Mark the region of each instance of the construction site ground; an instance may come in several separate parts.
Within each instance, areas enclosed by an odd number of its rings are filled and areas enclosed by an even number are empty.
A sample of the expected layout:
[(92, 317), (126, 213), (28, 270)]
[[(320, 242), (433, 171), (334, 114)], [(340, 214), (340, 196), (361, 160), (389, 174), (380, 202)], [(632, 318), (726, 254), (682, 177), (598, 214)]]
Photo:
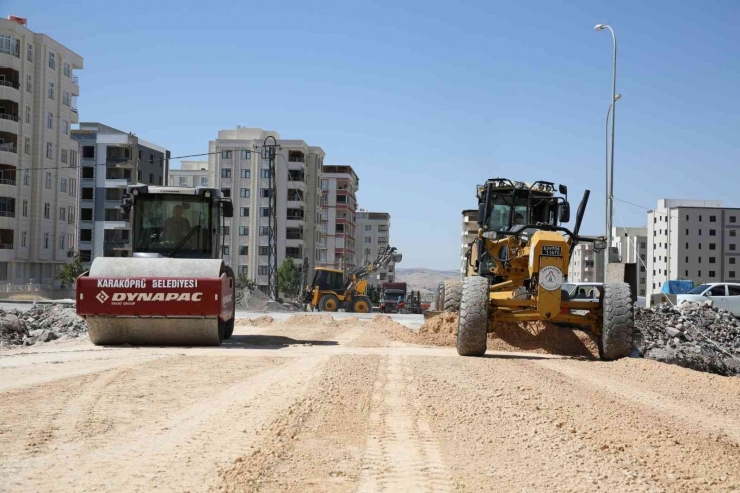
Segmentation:
[(460, 358), (453, 347), (412, 332), (424, 322), (420, 315), (395, 317), (405, 326), (385, 317), (328, 316), (260, 313), (252, 321), (238, 320), (234, 337), (218, 348), (98, 347), (85, 340), (54, 341), (48, 344), (0, 351), (0, 491), (165, 491), (178, 492), (227, 491), (363, 492), (460, 491), (740, 491), (740, 378), (718, 376), (642, 359), (601, 362), (592, 358), (593, 348), (584, 337), (565, 331), (562, 336), (577, 348), (578, 357), (563, 357), (541, 352), (490, 351), (484, 358)]

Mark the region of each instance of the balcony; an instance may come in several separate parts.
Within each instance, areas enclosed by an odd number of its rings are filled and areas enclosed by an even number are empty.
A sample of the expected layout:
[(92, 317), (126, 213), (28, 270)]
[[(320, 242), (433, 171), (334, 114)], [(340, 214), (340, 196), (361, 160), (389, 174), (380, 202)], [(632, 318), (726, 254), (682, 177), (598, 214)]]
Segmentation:
[[(6, 80), (0, 80), (0, 100), (8, 100), (16, 103), (20, 103), (20, 84), (7, 79), (7, 74), (6, 76)], [(2, 74), (8, 70), (0, 69), (0, 74)], [(17, 74), (17, 72), (11, 71), (9, 72)]]
[[(0, 113), (0, 132), (5, 132), (17, 135), (19, 132), (19, 118), (12, 114), (4, 113)], [(0, 100), (0, 104), (4, 103)]]
[(79, 119), (78, 110), (76, 107), (73, 106), (69, 109), (71, 109), (71, 122), (74, 123), (79, 123)]
[(17, 135), (12, 133), (8, 133), (0, 131), (0, 141), (4, 141), (0, 145), (0, 163), (13, 165), (18, 162), (18, 158), (17, 154), (18, 150), (17, 143)]
[(15, 230), (15, 199), (11, 197), (4, 197), (0, 196), (0, 232), (3, 229)]
[(19, 56), (16, 56), (5, 51), (0, 51), (0, 67), (8, 69), (8, 68), (16, 71), (20, 71), (22, 63)]

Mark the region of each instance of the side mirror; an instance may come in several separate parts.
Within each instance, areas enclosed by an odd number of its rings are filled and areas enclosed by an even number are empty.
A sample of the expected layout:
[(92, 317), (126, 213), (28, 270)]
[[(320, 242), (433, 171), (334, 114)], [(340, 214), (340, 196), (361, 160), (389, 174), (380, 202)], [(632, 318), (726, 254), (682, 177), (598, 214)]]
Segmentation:
[(565, 185), (560, 184), (559, 187), (559, 193), (562, 195), (567, 195), (567, 186)]
[(565, 223), (569, 222), (570, 218), (570, 207), (569, 202), (565, 201), (559, 205), (559, 220), (561, 223)]
[(223, 201), (221, 202), (222, 206), (222, 213), (224, 218), (232, 218), (233, 216), (233, 203), (230, 201)]

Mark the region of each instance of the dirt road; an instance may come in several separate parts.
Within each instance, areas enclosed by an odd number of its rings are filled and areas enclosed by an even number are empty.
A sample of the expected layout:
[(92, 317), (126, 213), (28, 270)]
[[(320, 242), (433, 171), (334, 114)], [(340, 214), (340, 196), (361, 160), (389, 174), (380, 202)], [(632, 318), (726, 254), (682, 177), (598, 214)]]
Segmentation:
[(460, 358), (453, 348), (413, 345), (406, 329), (389, 321), (361, 322), (351, 317), (338, 321), (316, 318), (238, 326), (233, 340), (220, 348), (98, 348), (87, 343), (55, 344), (0, 353), (0, 491), (228, 491), (391, 491), (740, 491), (740, 378), (727, 378), (634, 359), (611, 363), (520, 353), (491, 353), (485, 358)]

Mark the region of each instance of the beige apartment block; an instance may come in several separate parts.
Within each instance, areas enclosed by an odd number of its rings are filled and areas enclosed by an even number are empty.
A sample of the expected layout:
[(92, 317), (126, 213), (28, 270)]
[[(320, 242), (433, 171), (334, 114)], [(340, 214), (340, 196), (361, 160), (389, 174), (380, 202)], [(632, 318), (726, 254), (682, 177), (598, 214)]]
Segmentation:
[[(387, 248), (392, 245), (390, 238), (391, 217), (389, 213), (383, 212), (371, 212), (360, 209), (356, 213), (356, 228), (357, 242), (359, 246), (359, 257), (360, 265), (366, 265), (373, 262), (377, 257), (380, 250)], [(388, 266), (379, 270), (374, 274), (368, 278), (368, 283), (372, 286), (377, 286), (384, 282), (394, 282), (395, 278), (395, 263), (391, 262)]]
[(635, 264), (637, 275), (637, 296), (646, 296), (647, 288), (647, 227), (615, 227), (612, 234), (613, 240), (612, 246), (617, 249), (620, 263)]
[(574, 247), (571, 258), (568, 275), (568, 282), (603, 282), (604, 276), (604, 260), (606, 250), (595, 251), (592, 243), (579, 243)]
[(740, 242), (740, 208), (730, 208), (722, 207), (722, 202), (714, 200), (686, 200), (660, 199), (655, 210), (648, 212), (647, 243), (647, 295), (660, 293), (666, 280), (690, 279), (696, 284), (711, 282), (740, 282), (740, 250), (739, 246)]
[(215, 177), (212, 177), (209, 169), (209, 165), (208, 161), (181, 161), (181, 167), (178, 169), (170, 169), (168, 174), (169, 178), (168, 182), (168, 186), (175, 187), (206, 187), (215, 182)]
[(330, 267), (347, 271), (357, 266), (356, 247), (356, 215), (357, 205), (356, 194), (359, 189), (359, 179), (351, 166), (326, 165), (322, 168), (321, 191), (321, 234), (319, 244), (319, 264), (326, 267)]
[(20, 284), (53, 285), (62, 265), (68, 261), (76, 248), (78, 159), (77, 144), (71, 138), (71, 125), (78, 122), (76, 98), (79, 94), (78, 80), (73, 71), (83, 69), (83, 58), (48, 36), (34, 32), (15, 21), (0, 19), (0, 284)]
[(209, 142), (209, 186), (221, 189), (225, 196), (231, 197), (234, 207), (234, 216), (227, 228), (223, 253), (225, 259), (237, 274), (243, 274), (256, 281), (260, 289), (266, 292), (268, 285), (268, 222), (269, 200), (269, 161), (261, 156), (262, 146), (268, 136), (274, 137), (280, 147), (276, 152), (277, 253), (279, 266), (285, 258), (294, 259), (297, 267), (302, 271), (304, 259), (308, 259), (308, 275), (310, 280), (319, 255), (316, 245), (319, 237), (319, 206), (321, 170), (325, 153), (320, 147), (310, 146), (301, 140), (282, 139), (277, 132), (239, 126), (235, 130), (219, 130), (217, 139)]
[(479, 226), (477, 221), (478, 211), (477, 209), (462, 210), (462, 222), (461, 255), (460, 259), (461, 265), (460, 269), (462, 277), (465, 277), (466, 271), (467, 254), (469, 246), (477, 237), (478, 230)]

